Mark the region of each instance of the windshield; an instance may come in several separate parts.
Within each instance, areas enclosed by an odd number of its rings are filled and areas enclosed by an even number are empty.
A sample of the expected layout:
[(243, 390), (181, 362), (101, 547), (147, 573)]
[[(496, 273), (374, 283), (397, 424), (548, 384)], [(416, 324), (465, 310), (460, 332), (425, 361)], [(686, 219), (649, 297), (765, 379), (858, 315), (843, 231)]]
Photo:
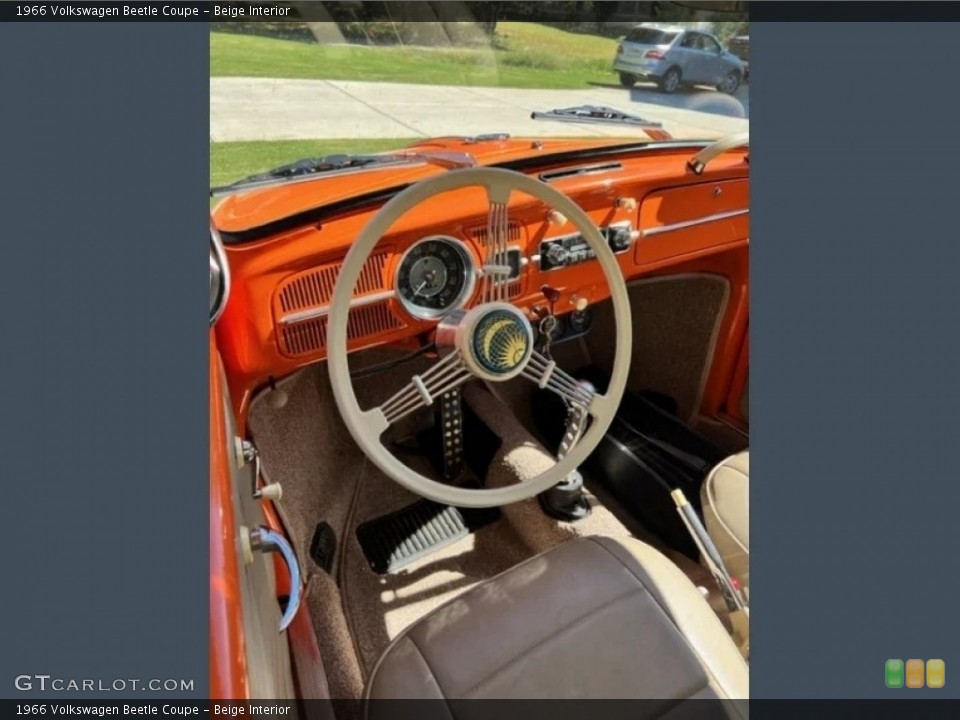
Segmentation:
[[(644, 143), (671, 140), (713, 140), (748, 129), (749, 91), (742, 61), (719, 50), (750, 30), (745, 17), (722, 15), (722, 21), (703, 20), (704, 13), (676, 8), (667, 31), (645, 26), (643, 13), (629, 9), (650, 3), (270, 3), (290, 10), (283, 21), (211, 22), (211, 187), (221, 187), (286, 166), (282, 175), (289, 179), (315, 173), (383, 171), (382, 163), (369, 162), (369, 155), (424, 149), (424, 144), (443, 138), (509, 137), (536, 140), (575, 139), (580, 141)], [(651, 54), (624, 40), (660, 45), (686, 29), (717, 39), (717, 52), (693, 51), (678, 44)], [(473, 152), (469, 146), (451, 148), (438, 141), (427, 150)], [(394, 163), (433, 162), (434, 157), (394, 159)], [(591, 11), (571, 16), (567, 6), (583, 5)], [(584, 108), (601, 108), (602, 112), (556, 112)], [(500, 16), (485, 6), (501, 6)], [(611, 15), (609, 5), (622, 8)]]

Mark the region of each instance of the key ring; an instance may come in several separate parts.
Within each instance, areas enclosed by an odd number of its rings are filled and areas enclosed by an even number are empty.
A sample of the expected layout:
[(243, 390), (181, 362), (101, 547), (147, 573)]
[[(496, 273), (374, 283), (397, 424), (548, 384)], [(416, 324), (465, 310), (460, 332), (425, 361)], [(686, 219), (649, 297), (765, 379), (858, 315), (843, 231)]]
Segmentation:
[(539, 330), (543, 338), (543, 343), (542, 354), (549, 359), (551, 357), (550, 353), (550, 349), (553, 339), (553, 333), (557, 326), (557, 319), (553, 314), (549, 314), (540, 321)]

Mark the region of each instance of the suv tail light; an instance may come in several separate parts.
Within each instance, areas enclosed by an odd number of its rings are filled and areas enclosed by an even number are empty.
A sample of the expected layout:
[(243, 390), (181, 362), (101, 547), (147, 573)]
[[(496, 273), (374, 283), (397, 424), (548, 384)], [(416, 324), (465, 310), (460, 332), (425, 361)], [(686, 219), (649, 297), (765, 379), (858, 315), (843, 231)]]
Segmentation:
[(664, 54), (659, 50), (651, 50), (644, 54), (646, 58), (659, 60), (664, 59)]

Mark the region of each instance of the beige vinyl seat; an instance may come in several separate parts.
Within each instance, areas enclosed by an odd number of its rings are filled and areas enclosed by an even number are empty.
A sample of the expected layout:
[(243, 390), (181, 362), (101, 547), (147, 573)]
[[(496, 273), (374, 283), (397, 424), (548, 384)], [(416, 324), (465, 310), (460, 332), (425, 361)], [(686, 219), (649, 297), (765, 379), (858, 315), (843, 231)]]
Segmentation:
[(723, 559), (729, 573), (739, 580), (743, 588), (749, 588), (749, 451), (747, 450), (727, 458), (713, 469), (702, 486), (701, 497), (706, 528)]
[[(366, 699), (544, 699), (595, 698), (680, 700), (690, 698), (748, 698), (748, 668), (723, 626), (695, 586), (679, 568), (652, 547), (632, 538), (587, 537), (567, 542), (533, 558), (481, 584), (430, 613), (401, 634), (384, 653), (367, 684)], [(370, 702), (367, 715), (373, 715), (378, 703)]]

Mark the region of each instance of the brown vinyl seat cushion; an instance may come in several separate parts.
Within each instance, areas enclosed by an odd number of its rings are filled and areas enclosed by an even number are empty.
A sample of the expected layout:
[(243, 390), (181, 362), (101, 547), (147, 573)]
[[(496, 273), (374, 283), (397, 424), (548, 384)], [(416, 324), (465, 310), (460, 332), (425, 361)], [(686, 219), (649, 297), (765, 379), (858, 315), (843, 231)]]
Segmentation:
[(430, 613), (401, 634), (384, 653), (367, 684), (366, 699), (515, 699), (614, 698), (625, 699), (748, 698), (748, 668), (723, 626), (695, 586), (670, 560), (648, 545), (631, 538), (586, 537), (560, 545), (481, 584)]

